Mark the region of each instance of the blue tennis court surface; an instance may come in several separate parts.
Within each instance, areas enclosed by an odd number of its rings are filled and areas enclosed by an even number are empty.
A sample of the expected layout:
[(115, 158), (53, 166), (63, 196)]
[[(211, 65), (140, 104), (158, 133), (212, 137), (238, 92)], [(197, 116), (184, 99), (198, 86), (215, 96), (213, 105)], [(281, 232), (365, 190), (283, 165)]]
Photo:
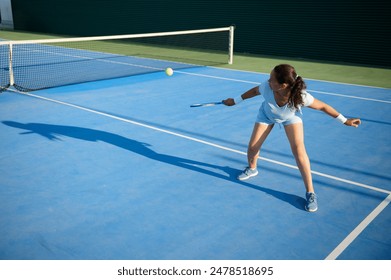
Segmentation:
[(117, 79), (54, 88), (23, 94), (8, 91), (0, 95), (0, 259), (7, 259), (299, 259), (390, 259), (391, 255), (391, 150), (390, 146), (391, 126), (391, 90), (379, 88), (307, 80), (308, 90), (317, 98), (327, 102), (345, 115), (363, 119), (360, 128), (345, 127), (321, 112), (303, 108), (306, 146), (311, 160), (314, 184), (319, 197), (319, 209), (315, 214), (304, 211), (305, 190), (283, 129), (276, 125), (262, 149), (258, 176), (244, 182), (236, 181), (236, 176), (246, 165), (247, 145), (262, 96), (233, 107), (219, 106), (190, 109), (189, 104), (216, 101), (236, 96), (266, 79), (269, 75), (207, 67), (195, 67), (178, 71), (170, 78), (163, 71)]

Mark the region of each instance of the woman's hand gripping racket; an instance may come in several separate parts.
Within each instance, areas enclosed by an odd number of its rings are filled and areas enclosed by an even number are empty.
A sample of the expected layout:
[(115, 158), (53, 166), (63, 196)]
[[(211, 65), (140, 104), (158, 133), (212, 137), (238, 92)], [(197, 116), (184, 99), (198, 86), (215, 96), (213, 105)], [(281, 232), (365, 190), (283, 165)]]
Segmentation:
[(224, 104), (223, 101), (219, 101), (221, 102), (216, 102), (202, 103), (198, 103), (190, 105), (190, 107), (206, 107), (218, 105)]

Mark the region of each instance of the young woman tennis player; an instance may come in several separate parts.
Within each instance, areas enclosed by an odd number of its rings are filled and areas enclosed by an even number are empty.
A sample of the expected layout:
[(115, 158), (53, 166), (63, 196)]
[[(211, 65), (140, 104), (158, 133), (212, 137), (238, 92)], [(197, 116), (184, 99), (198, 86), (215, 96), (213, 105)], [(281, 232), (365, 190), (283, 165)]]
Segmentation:
[(279, 123), (283, 125), (294, 156), (304, 182), (306, 190), (306, 202), (305, 209), (310, 212), (315, 212), (318, 208), (317, 201), (317, 197), (314, 191), (310, 167), (310, 162), (305, 149), (301, 107), (305, 106), (316, 110), (320, 110), (348, 126), (358, 127), (361, 123), (360, 119), (353, 118), (349, 119), (346, 118), (329, 105), (315, 98), (305, 90), (306, 86), (302, 78), (296, 74), (294, 67), (286, 64), (282, 64), (277, 66), (272, 70), (268, 81), (247, 91), (240, 96), (235, 98), (229, 98), (223, 101), (224, 105), (231, 106), (237, 104), (243, 100), (247, 99), (260, 95), (264, 96), (264, 101), (261, 105), (258, 114), (249, 143), (247, 152), (248, 166), (238, 177), (239, 180), (246, 180), (258, 174), (257, 167), (257, 162), (260, 150), (262, 145), (272, 129), (275, 123)]

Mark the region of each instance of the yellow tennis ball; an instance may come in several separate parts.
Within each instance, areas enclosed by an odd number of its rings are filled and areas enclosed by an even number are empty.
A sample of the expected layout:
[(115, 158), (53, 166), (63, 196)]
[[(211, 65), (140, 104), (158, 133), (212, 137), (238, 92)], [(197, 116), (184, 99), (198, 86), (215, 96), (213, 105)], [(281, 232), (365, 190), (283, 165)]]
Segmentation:
[(173, 74), (173, 69), (171, 68), (166, 68), (165, 73), (167, 74), (165, 75), (172, 76)]

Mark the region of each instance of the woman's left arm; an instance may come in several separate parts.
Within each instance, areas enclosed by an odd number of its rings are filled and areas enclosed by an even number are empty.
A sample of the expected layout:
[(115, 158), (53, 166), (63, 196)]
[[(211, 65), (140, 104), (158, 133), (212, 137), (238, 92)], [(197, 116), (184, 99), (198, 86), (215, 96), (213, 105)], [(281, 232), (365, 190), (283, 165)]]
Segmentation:
[(360, 119), (356, 118), (351, 118), (347, 119), (335, 109), (331, 106), (315, 98), (312, 104), (308, 106), (308, 107), (313, 109), (322, 111), (325, 113), (338, 120), (342, 123), (348, 126), (358, 127), (361, 123)]

